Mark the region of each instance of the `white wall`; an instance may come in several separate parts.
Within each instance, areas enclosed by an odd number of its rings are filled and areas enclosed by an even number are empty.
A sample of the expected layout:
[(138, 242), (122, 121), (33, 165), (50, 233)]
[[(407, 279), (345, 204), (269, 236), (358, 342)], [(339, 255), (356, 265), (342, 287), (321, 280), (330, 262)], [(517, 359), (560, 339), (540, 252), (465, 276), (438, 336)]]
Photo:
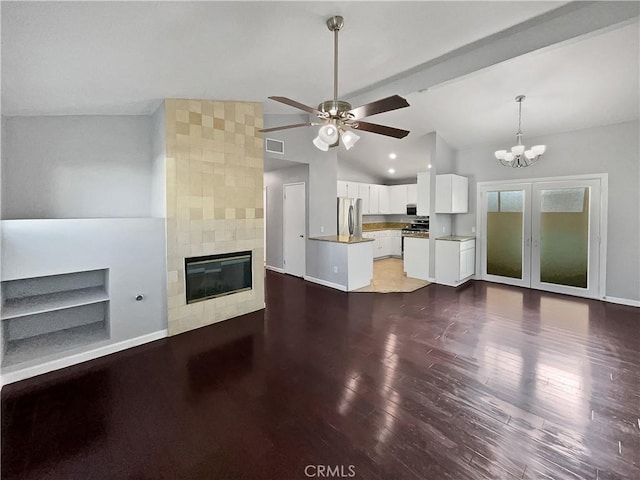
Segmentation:
[(151, 215), (151, 181), (152, 175), (151, 116), (41, 116), (37, 117), (9, 117), (6, 121), (5, 150), (2, 181), (2, 219), (9, 219), (119, 217), (146, 217)]
[(524, 136), (525, 145), (546, 144), (548, 150), (538, 163), (525, 169), (515, 169), (501, 166), (494, 156), (494, 151), (509, 147), (510, 143), (475, 148), (458, 151), (456, 157), (456, 173), (469, 178), (469, 213), (454, 215), (454, 232), (463, 235), (472, 235), (471, 228), (476, 225), (476, 182), (513, 179), (518, 180), (523, 179), (601, 173), (609, 173), (607, 264), (607, 282), (606, 295), (640, 301), (640, 168), (639, 123), (636, 121), (532, 138)]
[[(266, 213), (265, 217), (267, 222), (265, 236), (266, 234), (266, 265), (278, 268), (283, 268), (283, 185), (291, 183), (304, 182), (307, 197), (306, 202), (306, 211), (308, 211), (308, 205), (309, 193), (308, 189), (309, 181), (309, 166), (304, 164), (277, 170), (270, 172), (265, 172), (264, 177), (264, 185), (267, 190)], [(308, 238), (308, 232), (304, 231), (307, 238)], [(307, 217), (307, 226), (309, 220)]]
[(353, 163), (347, 160), (340, 158), (340, 153), (338, 150), (337, 173), (338, 180), (374, 184), (386, 184), (383, 178), (371, 175), (354, 167)]
[[(86, 351), (167, 329), (166, 302), (164, 219), (132, 219), (63, 219), (41, 220), (6, 220), (2, 222), (2, 281), (108, 268), (109, 272), (110, 320), (110, 339), (85, 347)], [(135, 301), (136, 294), (143, 294), (145, 298), (139, 302)], [(30, 362), (28, 366), (37, 365), (41, 360)], [(19, 363), (14, 369), (26, 368)], [(66, 356), (60, 353), (56, 358)]]

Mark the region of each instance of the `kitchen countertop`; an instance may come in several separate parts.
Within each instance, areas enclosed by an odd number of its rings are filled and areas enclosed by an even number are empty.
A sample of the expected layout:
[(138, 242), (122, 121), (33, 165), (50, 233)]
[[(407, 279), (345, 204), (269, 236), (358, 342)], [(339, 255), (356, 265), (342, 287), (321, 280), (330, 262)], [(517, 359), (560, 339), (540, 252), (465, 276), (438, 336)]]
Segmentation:
[(429, 233), (427, 232), (425, 233), (404, 233), (402, 236), (406, 238), (418, 238), (429, 239)]
[(368, 242), (372, 242), (376, 239), (368, 238), (351, 236), (333, 235), (316, 237), (311, 237), (308, 239), (313, 240), (331, 242), (335, 243), (352, 244)]
[(362, 224), (363, 232), (375, 231), (390, 230), (401, 230), (407, 226), (407, 222), (379, 222), (375, 223)]
[(477, 237), (473, 236), (465, 236), (449, 235), (451, 236), (439, 237), (435, 239), (438, 240), (451, 241), (458, 242), (462, 242), (470, 240), (473, 240)]

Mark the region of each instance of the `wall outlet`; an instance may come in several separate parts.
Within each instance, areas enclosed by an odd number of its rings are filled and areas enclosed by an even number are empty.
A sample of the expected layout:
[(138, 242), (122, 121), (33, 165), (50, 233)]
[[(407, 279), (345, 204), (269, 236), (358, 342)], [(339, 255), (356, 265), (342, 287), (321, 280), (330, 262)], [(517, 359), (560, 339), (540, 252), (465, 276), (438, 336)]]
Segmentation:
[(476, 232), (476, 227), (474, 226), (471, 227), (471, 232), (474, 233)]
[(338, 268), (339, 267), (335, 266), (333, 268), (334, 273), (338, 273)]
[(324, 226), (321, 226), (320, 228), (320, 232), (323, 233), (324, 233)]

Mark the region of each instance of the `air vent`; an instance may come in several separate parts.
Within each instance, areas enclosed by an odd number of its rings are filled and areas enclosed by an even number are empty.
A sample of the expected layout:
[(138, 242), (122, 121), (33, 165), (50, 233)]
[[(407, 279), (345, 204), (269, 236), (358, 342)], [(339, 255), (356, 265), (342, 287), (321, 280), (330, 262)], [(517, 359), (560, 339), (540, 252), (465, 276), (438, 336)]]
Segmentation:
[(266, 144), (265, 142), (266, 151), (271, 153), (284, 154), (284, 141), (273, 139), (266, 138)]

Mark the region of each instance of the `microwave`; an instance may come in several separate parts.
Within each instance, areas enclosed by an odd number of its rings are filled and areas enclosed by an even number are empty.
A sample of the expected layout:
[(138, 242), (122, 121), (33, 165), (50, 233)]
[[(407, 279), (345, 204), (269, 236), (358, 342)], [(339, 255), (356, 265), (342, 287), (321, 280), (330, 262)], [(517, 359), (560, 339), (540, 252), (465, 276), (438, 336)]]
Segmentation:
[(406, 209), (406, 214), (409, 215), (417, 215), (417, 205), (415, 204), (407, 204)]

